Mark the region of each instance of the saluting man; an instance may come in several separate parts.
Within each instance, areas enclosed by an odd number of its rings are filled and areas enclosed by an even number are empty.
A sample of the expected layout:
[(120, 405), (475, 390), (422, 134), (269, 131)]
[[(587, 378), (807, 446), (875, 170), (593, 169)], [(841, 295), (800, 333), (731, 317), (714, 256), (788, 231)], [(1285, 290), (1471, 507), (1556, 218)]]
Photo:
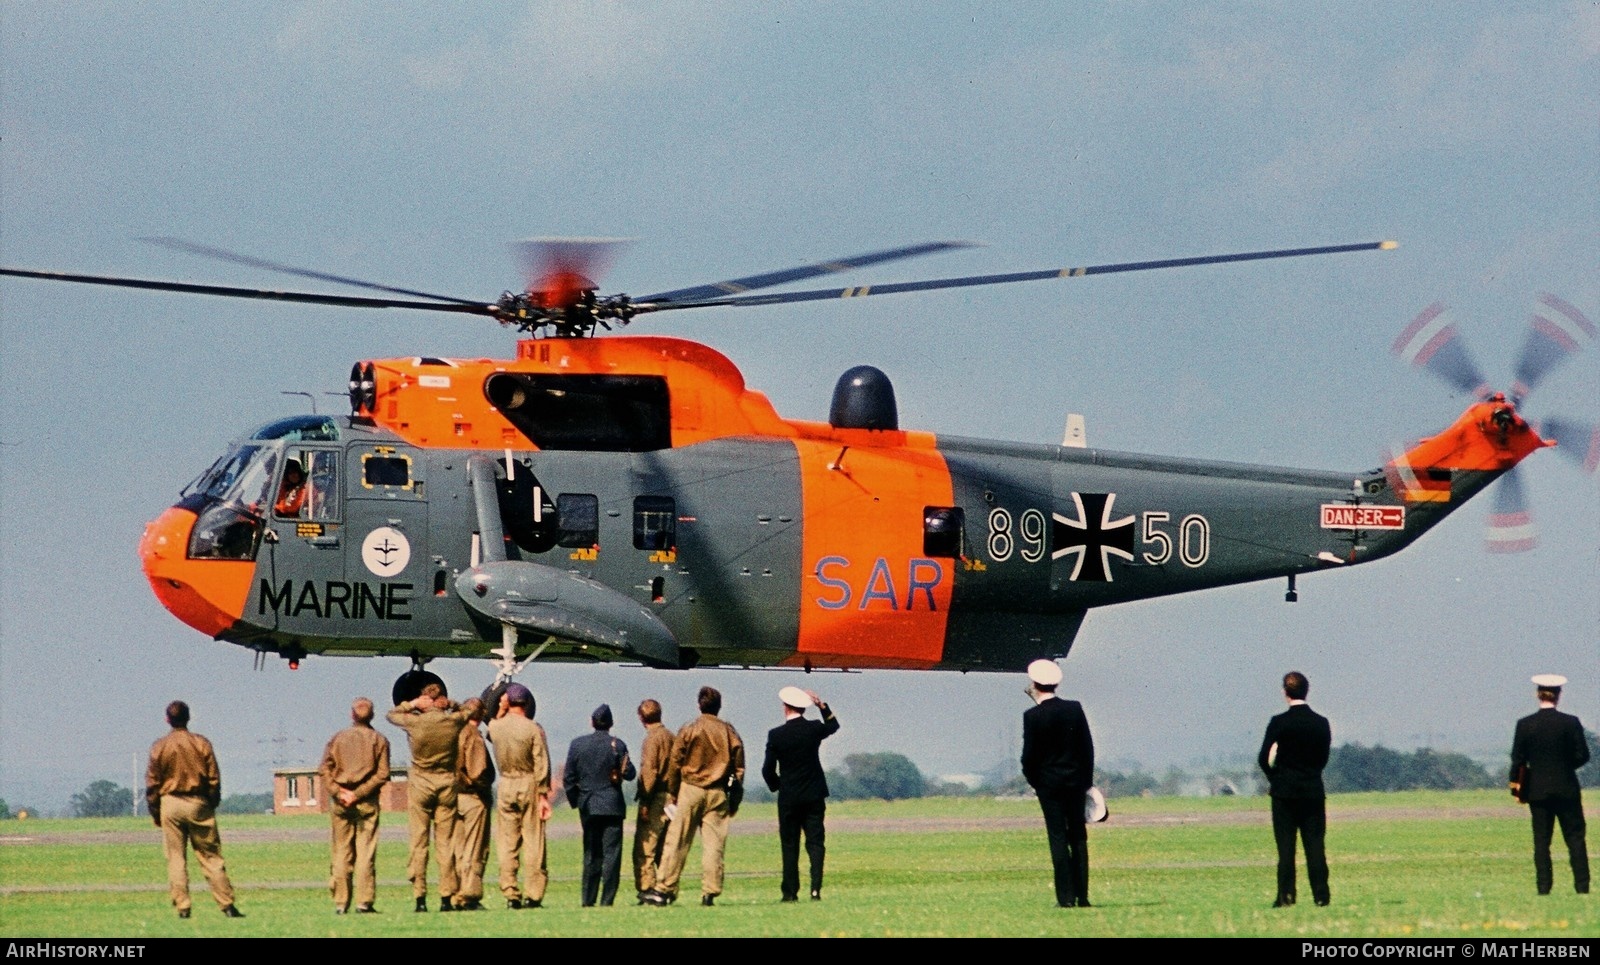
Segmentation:
[[(825, 859), (825, 808), (829, 791), (819, 755), (820, 743), (840, 730), (840, 724), (828, 705), (814, 692), (788, 685), (778, 692), (786, 721), (769, 732), (762, 770), (764, 781), (777, 797), (782, 874), (780, 885), (782, 902), (797, 902), (799, 889), (799, 848), (803, 831), (810, 865), (810, 899), (820, 901)], [(805, 718), (805, 708), (814, 705), (819, 709), (821, 721), (812, 721)]]
[(411, 758), (407, 773), (410, 854), (408, 868), (417, 912), (427, 912), (427, 871), (431, 833), (437, 847), (440, 872), (441, 912), (453, 911), (453, 897), (459, 886), (454, 846), (457, 811), (456, 775), (460, 731), (467, 724), (468, 714), (449, 700), (443, 685), (429, 682), (415, 700), (400, 703), (385, 716), (390, 723), (407, 731)]
[(495, 768), (478, 725), (486, 716), (483, 703), (479, 698), (470, 698), (461, 705), (470, 717), (459, 736), (457, 774), (457, 822), (453, 845), (456, 856), (459, 888), (453, 898), (453, 910), (480, 910), (484, 889), (483, 877), (488, 857)]
[(1590, 879), (1581, 791), (1575, 772), (1589, 761), (1590, 753), (1579, 717), (1556, 710), (1567, 677), (1554, 674), (1543, 674), (1532, 677), (1540, 710), (1517, 721), (1513, 740), (1511, 780), (1521, 784), (1519, 799), (1528, 803), (1532, 822), (1537, 894), (1548, 895), (1553, 885), (1551, 843), (1554, 827), (1558, 820), (1568, 852), (1576, 893), (1585, 894), (1589, 892)]

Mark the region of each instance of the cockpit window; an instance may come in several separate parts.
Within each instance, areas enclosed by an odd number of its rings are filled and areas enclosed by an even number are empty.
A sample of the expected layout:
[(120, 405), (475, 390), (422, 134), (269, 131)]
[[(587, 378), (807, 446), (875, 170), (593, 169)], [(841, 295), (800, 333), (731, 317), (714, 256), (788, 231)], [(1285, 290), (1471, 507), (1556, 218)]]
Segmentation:
[(285, 461), (274, 505), (274, 514), (280, 518), (325, 521), (336, 519), (337, 479), (338, 450), (291, 449)]
[(278, 453), (276, 448), (244, 444), (220, 459), (204, 474), (185, 490), (185, 495), (200, 494), (215, 499), (243, 505), (250, 511), (259, 513), (263, 510), (277, 464)]
[(316, 415), (298, 415), (277, 420), (262, 427), (252, 434), (251, 438), (255, 440), (287, 440), (293, 442), (328, 442), (337, 441), (339, 437), (337, 426), (331, 417)]

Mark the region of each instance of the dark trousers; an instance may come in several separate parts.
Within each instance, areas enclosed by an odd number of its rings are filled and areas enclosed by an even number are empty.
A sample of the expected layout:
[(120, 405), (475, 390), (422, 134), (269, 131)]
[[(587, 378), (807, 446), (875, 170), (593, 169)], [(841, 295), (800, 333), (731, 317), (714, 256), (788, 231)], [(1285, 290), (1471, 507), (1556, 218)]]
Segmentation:
[(1326, 828), (1325, 798), (1291, 798), (1273, 797), (1271, 811), (1274, 835), (1278, 852), (1277, 881), (1277, 898), (1292, 900), (1296, 894), (1295, 854), (1297, 832), (1304, 847), (1309, 882), (1314, 900), (1323, 904), (1329, 900), (1328, 869), (1324, 844)]
[(784, 898), (796, 898), (799, 891), (799, 854), (802, 831), (810, 867), (810, 888), (813, 893), (820, 893), (823, 880), (825, 852), (825, 799), (812, 802), (780, 804), (778, 812), (779, 829), (782, 863), (781, 891)]
[(1581, 798), (1552, 798), (1529, 803), (1532, 825), (1537, 889), (1540, 894), (1549, 893), (1553, 884), (1553, 873), (1551, 857), (1551, 843), (1555, 824), (1559, 821), (1561, 832), (1567, 848), (1576, 891), (1583, 894), (1589, 892), (1590, 878), (1586, 844), (1586, 823), (1582, 808)]
[(590, 816), (582, 816), (583, 841), (582, 903), (585, 908), (595, 905), (598, 896), (600, 905), (609, 906), (613, 904), (619, 887), (623, 831), (623, 816)]
[(1037, 792), (1045, 822), (1053, 866), (1055, 891), (1058, 905), (1065, 908), (1088, 904), (1088, 855), (1084, 799), (1085, 789), (1076, 789), (1063, 792)]

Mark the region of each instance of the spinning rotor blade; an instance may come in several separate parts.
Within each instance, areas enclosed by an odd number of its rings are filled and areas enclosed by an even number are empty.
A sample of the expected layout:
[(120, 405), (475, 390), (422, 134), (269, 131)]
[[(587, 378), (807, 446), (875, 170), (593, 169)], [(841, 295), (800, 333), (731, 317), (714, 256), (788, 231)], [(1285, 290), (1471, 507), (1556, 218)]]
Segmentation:
[(1537, 532), (1527, 505), (1520, 472), (1515, 467), (1502, 476), (1495, 486), (1486, 544), (1487, 551), (1498, 553), (1511, 553), (1529, 551), (1537, 544)]
[(123, 277), (87, 275), (5, 268), (0, 268), (0, 275), (17, 277), (150, 290), (350, 307), (375, 308), (402, 308), (494, 316), (498, 306), (464, 301), (432, 302), (370, 298), (287, 291), (279, 291), (171, 282)]
[(1557, 442), (1556, 452), (1575, 462), (1586, 472), (1592, 474), (1600, 467), (1600, 425), (1564, 419), (1550, 419), (1543, 422), (1539, 429), (1540, 436)]
[(1545, 375), (1568, 356), (1580, 350), (1585, 343), (1596, 338), (1596, 327), (1580, 310), (1555, 295), (1546, 293), (1538, 296), (1523, 349), (1516, 366), (1512, 395), (1516, 401), (1525, 398)]
[(287, 265), (171, 237), (144, 237), (137, 240), (175, 250), (223, 261), (261, 268), (287, 274), (373, 290), (432, 299), (462, 305), (477, 305), (472, 301), (451, 296), (389, 286), (348, 277)]
[(1435, 302), (1417, 315), (1392, 345), (1392, 352), (1413, 366), (1425, 369), (1442, 379), (1458, 391), (1467, 393), (1478, 399), (1486, 398), (1491, 390), (1486, 380), (1466, 349), (1449, 317), (1447, 307), (1441, 302)]
[(768, 305), (966, 287), (981, 286), (1102, 274), (1314, 255), (1396, 248), (1395, 241), (1378, 242), (1307, 248), (1278, 250), (1066, 268), (834, 289), (691, 301), (652, 302), (648, 299), (636, 299), (633, 306), (634, 313), (699, 307)]
[(746, 291), (780, 285), (883, 263), (950, 250), (977, 246), (975, 242), (952, 241), (926, 243), (886, 250), (789, 269), (653, 294), (634, 299), (646, 303), (699, 301), (733, 295)]

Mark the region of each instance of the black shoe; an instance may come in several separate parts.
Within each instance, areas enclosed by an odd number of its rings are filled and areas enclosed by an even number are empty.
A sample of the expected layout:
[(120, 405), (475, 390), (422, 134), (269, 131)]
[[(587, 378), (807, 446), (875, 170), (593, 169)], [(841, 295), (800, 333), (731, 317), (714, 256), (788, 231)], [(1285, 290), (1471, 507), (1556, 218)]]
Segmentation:
[(701, 901), (701, 905), (704, 907), (713, 907), (715, 896), (707, 894), (702, 896)]
[(181, 919), (187, 919), (191, 917), (191, 909), (187, 908), (177, 909), (177, 916)]
[(1295, 903), (1295, 896), (1291, 895), (1279, 895), (1271, 907), (1278, 908), (1293, 906)]
[(371, 904), (361, 904), (356, 907), (356, 914), (373, 914), (377, 913), (375, 907)]
[(1329, 898), (1318, 898), (1314, 900), (1314, 904), (1319, 907), (1327, 907), (1330, 902)]
[(428, 911), (427, 903), (427, 899), (425, 895), (419, 896), (415, 899), (415, 912), (420, 913), (424, 913)]
[(790, 903), (799, 901), (797, 895), (790, 894), (786, 894), (781, 897), (781, 903)]
[(816, 901), (821, 901), (821, 896), (820, 889), (813, 889), (810, 893), (811, 900)]
[(508, 910), (520, 910), (523, 906), (522, 899), (507, 899), (506, 906)]
[(442, 897), (439, 910), (441, 913), (450, 912), (454, 910), (452, 903), (452, 899), (449, 897)]
[(464, 905), (453, 910), (460, 911), (480, 911), (485, 910), (482, 905), (480, 899), (468, 899)]
[(1080, 898), (1075, 902), (1076, 907), (1085, 908), (1090, 908), (1092, 905), (1087, 898)]
[(659, 891), (651, 890), (644, 892), (641, 896), (641, 902), (656, 907), (664, 907), (671, 903), (671, 897)]
[(238, 910), (234, 905), (230, 904), (220, 909), (223, 916), (229, 918), (241, 918), (245, 917), (243, 913)]
[(335, 907), (334, 912), (335, 916), (341, 916), (347, 914), (347, 909), (344, 907)]
[(524, 909), (538, 909), (542, 907), (542, 900), (538, 899), (523, 898), (521, 907)]

